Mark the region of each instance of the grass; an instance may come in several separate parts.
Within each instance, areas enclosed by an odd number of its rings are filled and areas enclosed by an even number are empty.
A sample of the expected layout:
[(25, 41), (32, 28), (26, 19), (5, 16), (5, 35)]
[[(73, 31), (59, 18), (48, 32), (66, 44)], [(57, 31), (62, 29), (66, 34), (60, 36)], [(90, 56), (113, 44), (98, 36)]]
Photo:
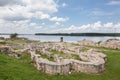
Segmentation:
[(49, 57), (45, 54), (41, 54), (40, 52), (36, 51), (36, 54), (40, 54), (42, 58), (48, 59), (50, 61), (54, 61), (54, 58), (53, 57)]
[(90, 49), (91, 48), (85, 47), (81, 50), (79, 51), (84, 52)]
[(20, 44), (33, 43), (40, 43), (36, 41), (25, 40), (17, 39), (10, 39), (5, 41), (7, 44)]
[(78, 55), (74, 54), (71, 54), (71, 56), (72, 58), (77, 60), (81, 60), (81, 59)]
[(49, 51), (53, 54), (57, 54), (58, 56), (66, 58), (65, 57), (68, 55), (65, 55), (65, 53), (54, 50), (50, 49)]
[(47, 75), (43, 73), (36, 70), (31, 63), (30, 57), (27, 54), (23, 55), (22, 56), (20, 59), (16, 59), (12, 57), (6, 56), (8, 55), (2, 54), (0, 52), (0, 80), (119, 80), (120, 78), (120, 52), (119, 50), (101, 49), (108, 57), (108, 60), (106, 64), (105, 63), (106, 70), (105, 72), (99, 75), (89, 74), (79, 73), (75, 73), (68, 75), (55, 75), (53, 76)]
[(2, 43), (2, 45), (7, 43), (4, 41), (2, 42), (0, 42), (1, 45)]
[(19, 44), (17, 43), (21, 44), (25, 44), (26, 42), (26, 40), (14, 40), (10, 39), (12, 40), (7, 40), (6, 43), (11, 44)]
[(61, 57), (69, 59), (72, 59), (81, 60), (79, 56), (75, 54), (65, 54), (65, 53), (54, 50), (50, 49), (49, 51), (53, 54), (57, 54), (60, 58)]

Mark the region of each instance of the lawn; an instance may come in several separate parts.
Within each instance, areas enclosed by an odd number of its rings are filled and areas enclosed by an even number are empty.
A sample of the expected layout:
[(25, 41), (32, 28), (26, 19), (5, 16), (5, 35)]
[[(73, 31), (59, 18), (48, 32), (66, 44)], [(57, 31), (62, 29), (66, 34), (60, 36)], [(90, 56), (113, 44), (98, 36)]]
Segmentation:
[(108, 57), (107, 63), (105, 64), (106, 68), (106, 71), (103, 73), (99, 75), (91, 74), (77, 73), (73, 73), (69, 75), (53, 75), (55, 76), (47, 75), (45, 74), (36, 70), (37, 69), (33, 67), (32, 62), (30, 59), (30, 56), (26, 55), (28, 54), (22, 55), (23, 56), (19, 59), (16, 59), (12, 57), (10, 57), (2, 53), (0, 53), (0, 80), (120, 80), (120, 51), (116, 50), (104, 49), (104, 51), (103, 51)]

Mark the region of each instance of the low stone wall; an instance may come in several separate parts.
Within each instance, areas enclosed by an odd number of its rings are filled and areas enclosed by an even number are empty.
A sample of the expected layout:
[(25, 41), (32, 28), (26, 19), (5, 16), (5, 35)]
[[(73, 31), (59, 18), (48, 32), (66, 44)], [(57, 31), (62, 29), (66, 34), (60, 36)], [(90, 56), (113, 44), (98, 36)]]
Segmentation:
[(57, 75), (55, 74), (60, 74), (60, 75), (64, 74), (68, 74), (72, 72), (80, 72), (87, 73), (98, 74), (104, 71), (105, 70), (105, 66), (104, 66), (106, 59), (106, 55), (105, 55), (101, 53), (92, 52), (95, 50), (91, 49), (93, 50), (89, 50), (88, 52), (82, 53), (78, 53), (82, 55), (79, 56), (81, 57), (83, 61), (76, 60), (72, 59), (62, 59), (57, 56), (55, 56), (55, 58), (59, 59), (55, 61), (57, 62), (53, 62), (46, 59), (41, 58), (40, 55), (36, 54), (35, 53), (34, 51), (30, 52), (32, 57), (31, 57), (34, 62), (35, 62), (34, 66), (39, 70), (48, 74)]
[(12, 49), (8, 46), (0, 46), (0, 52), (6, 53), (7, 54), (11, 54), (12, 53)]
[(64, 74), (68, 74), (70, 70), (70, 62), (67, 63), (65, 62), (57, 64), (59, 63), (55, 63), (47, 61), (46, 62), (44, 61), (42, 62), (37, 63), (40, 65), (38, 69), (39, 70), (40, 70), (48, 74), (57, 75), (55, 74), (60, 74), (60, 75)]
[(94, 74), (98, 74), (104, 71), (105, 69), (104, 64), (97, 64), (90, 62), (85, 62), (76, 60), (72, 60), (72, 70), (76, 72), (90, 73)]
[(71, 65), (70, 61), (66, 60), (64, 60), (64, 61), (60, 63), (49, 61), (46, 59), (41, 58), (40, 55), (36, 54), (35, 54), (34, 50), (33, 53), (31, 50), (30, 55), (31, 53), (31, 58), (34, 62), (34, 66), (39, 70), (48, 74), (54, 75), (58, 74), (62, 75), (63, 74), (69, 74), (70, 70), (70, 65), (71, 67), (70, 63)]

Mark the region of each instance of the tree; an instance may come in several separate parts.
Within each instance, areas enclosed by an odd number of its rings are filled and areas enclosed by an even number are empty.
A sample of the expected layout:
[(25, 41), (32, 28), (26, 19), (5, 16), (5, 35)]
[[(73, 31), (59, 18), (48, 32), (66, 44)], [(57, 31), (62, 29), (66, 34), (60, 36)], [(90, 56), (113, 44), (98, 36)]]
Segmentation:
[(18, 33), (17, 35), (17, 33), (12, 33), (14, 34), (10, 34), (10, 38), (17, 38)]

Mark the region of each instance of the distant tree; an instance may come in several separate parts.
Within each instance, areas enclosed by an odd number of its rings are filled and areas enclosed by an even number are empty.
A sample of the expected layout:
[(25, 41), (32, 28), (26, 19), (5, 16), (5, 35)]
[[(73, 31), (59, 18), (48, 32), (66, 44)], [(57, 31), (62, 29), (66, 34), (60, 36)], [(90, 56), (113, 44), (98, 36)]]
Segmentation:
[(13, 38), (11, 39), (16, 38), (17, 38), (18, 34), (16, 33), (12, 33), (14, 34), (10, 34), (10, 38)]

